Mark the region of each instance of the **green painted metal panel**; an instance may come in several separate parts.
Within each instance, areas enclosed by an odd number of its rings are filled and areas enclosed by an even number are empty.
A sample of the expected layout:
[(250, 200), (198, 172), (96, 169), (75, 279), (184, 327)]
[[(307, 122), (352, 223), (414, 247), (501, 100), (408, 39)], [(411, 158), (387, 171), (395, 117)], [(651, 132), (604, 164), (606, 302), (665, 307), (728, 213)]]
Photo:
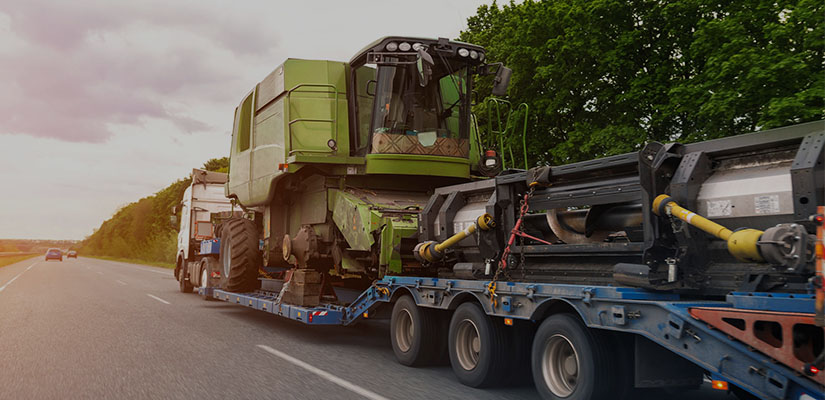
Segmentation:
[[(333, 212), (333, 220), (343, 235), (350, 250), (369, 251), (375, 243), (376, 233), (379, 237), (379, 265), (391, 273), (400, 273), (402, 268), (402, 260), (400, 246), (402, 239), (413, 237), (417, 234), (418, 224), (417, 213), (405, 209), (415, 202), (421, 208), (426, 201), (427, 196), (381, 193), (369, 195), (364, 198), (336, 189), (330, 189), (329, 200), (329, 207)], [(401, 202), (397, 200), (408, 197)], [(382, 197), (388, 201), (381, 201)]]
[(366, 156), (366, 174), (385, 174), (416, 175), (437, 176), (446, 177), (469, 178), (469, 160), (464, 158), (452, 157), (419, 155), (399, 154), (370, 154)]
[(371, 212), (368, 204), (351, 194), (335, 189), (331, 189), (329, 197), (332, 204), (330, 208), (333, 212), (333, 220), (343, 235), (351, 250), (369, 251), (375, 241), (371, 233), (378, 225), (378, 216)]
[(242, 205), (249, 206), (266, 205), (272, 187), (280, 176), (291, 171), (278, 168), (291, 156), (312, 155), (311, 164), (325, 158), (322, 162), (345, 164), (351, 161), (349, 155), (348, 109), (346, 96), (348, 64), (333, 61), (288, 59), (257, 85), (252, 97), (240, 104), (233, 133), (233, 147), (230, 157), (231, 173), (228, 194), (237, 196)]

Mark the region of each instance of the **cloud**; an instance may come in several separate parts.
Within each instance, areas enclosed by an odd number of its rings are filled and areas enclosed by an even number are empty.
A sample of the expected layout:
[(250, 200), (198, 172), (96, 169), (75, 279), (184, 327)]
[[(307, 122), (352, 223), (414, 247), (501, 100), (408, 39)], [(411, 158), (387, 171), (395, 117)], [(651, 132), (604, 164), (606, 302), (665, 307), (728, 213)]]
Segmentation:
[(164, 188), (210, 158), (227, 156), (234, 108), (251, 88), (288, 57), (348, 61), (361, 47), (384, 35), (455, 37), (482, 0), (421, 0), (412, 7), (402, 0), (349, 0), (320, 0), (292, 2), (257, 0), (229, 2), (222, 0), (131, 1), (109, 0), (30, 0), (0, 2), (0, 180), (5, 187), (0, 202), (0, 238), (84, 238), (120, 207)]
[(53, 3), (26, 1), (5, 5), (0, 10), (0, 36), (7, 37), (8, 50), (0, 51), (0, 74), (5, 77), (0, 86), (0, 133), (12, 133), (82, 142), (104, 142), (113, 135), (108, 123), (144, 125), (149, 118), (167, 119), (181, 132), (190, 133), (212, 129), (212, 122), (195, 119), (176, 104), (224, 102), (228, 96), (236, 97), (237, 86), (244, 81), (244, 74), (236, 73), (246, 63), (258, 63), (275, 49), (277, 35), (252, 14), (222, 11), (219, 7), (202, 7), (203, 2), (151, 2), (129, 3), (107, 2), (103, 4), (88, 1)]

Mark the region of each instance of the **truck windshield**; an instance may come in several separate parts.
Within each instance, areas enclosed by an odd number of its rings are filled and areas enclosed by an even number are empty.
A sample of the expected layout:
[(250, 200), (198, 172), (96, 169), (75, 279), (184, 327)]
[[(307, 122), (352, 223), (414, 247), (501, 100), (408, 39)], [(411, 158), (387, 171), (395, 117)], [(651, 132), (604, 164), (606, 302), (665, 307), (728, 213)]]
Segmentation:
[(466, 129), (461, 126), (461, 114), (466, 106), (466, 67), (452, 73), (434, 69), (432, 79), (422, 87), (415, 64), (380, 65), (377, 72), (376, 92), (372, 120), (372, 146), (371, 153), (393, 153), (422, 154), (466, 157), (469, 151)]

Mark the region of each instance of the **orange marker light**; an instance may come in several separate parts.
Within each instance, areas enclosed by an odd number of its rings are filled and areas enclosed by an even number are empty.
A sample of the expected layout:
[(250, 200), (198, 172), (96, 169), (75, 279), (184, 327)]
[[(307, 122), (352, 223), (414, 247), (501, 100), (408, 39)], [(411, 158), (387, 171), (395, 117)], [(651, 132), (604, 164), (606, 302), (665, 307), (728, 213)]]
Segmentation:
[(504, 318), (504, 321), (505, 325), (510, 326), (514, 325), (513, 324), (513, 319), (511, 318)]
[(719, 380), (713, 380), (712, 382), (712, 386), (714, 389), (727, 391), (728, 389), (728, 382)]
[(288, 164), (284, 163), (279, 163), (278, 166), (279, 170), (282, 171), (288, 169)]
[(365, 312), (362, 314), (363, 318), (367, 318), (369, 317), (368, 312)]

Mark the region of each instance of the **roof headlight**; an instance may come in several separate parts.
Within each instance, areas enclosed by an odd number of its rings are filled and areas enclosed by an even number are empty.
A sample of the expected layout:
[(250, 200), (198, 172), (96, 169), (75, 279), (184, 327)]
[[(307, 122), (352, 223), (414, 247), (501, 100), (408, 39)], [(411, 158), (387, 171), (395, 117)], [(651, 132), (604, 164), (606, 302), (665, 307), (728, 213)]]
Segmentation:
[(473, 50), (471, 51), (470, 52), (470, 58), (474, 60), (478, 58), (479, 54), (477, 51)]
[(398, 47), (400, 51), (402, 51), (406, 52), (410, 50), (411, 46), (410, 44), (406, 42), (402, 42)]
[(458, 51), (458, 54), (462, 57), (467, 57), (469, 54), (469, 50), (468, 50), (464, 48), (460, 48)]
[(385, 49), (388, 51), (396, 51), (398, 48), (398, 44), (394, 42), (390, 42), (386, 45)]
[(424, 47), (423, 46), (421, 43), (414, 43), (412, 46), (412, 50), (417, 51)]
[(483, 52), (479, 52), (479, 61), (483, 61), (485, 58), (485, 54)]

